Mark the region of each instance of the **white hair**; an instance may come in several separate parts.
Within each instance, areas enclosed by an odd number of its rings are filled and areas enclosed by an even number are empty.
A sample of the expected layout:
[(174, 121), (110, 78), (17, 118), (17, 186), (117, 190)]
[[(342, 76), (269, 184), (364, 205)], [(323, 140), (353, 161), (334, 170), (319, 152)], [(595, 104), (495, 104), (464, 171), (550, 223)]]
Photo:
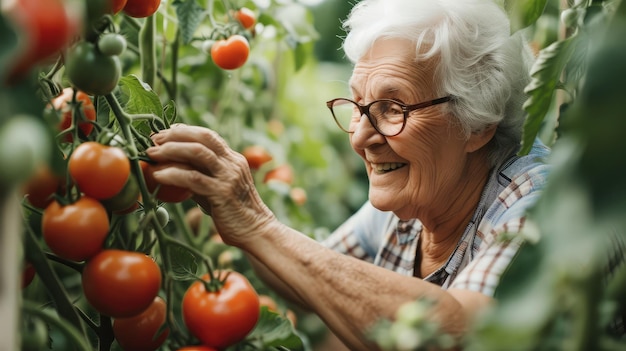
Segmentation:
[(452, 95), (456, 98), (446, 105), (467, 136), (492, 125), (498, 126), (495, 134), (489, 145), (491, 165), (498, 164), (519, 149), (524, 115), (522, 105), (526, 98), (524, 88), (528, 83), (532, 55), (521, 33), (510, 36), (510, 24), (507, 16), (500, 7), (491, 0), (363, 0), (355, 5), (344, 24), (347, 35), (342, 45), (348, 59), (355, 63), (370, 49), (377, 39), (396, 38), (408, 39), (415, 44), (416, 62), (435, 59), (438, 64), (435, 73), (436, 95)]

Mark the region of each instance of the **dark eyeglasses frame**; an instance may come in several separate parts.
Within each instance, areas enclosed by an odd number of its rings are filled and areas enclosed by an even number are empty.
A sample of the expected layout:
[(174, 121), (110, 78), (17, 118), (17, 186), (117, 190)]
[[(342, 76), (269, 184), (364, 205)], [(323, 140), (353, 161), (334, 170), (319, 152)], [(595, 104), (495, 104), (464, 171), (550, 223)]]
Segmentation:
[[(337, 125), (344, 131), (348, 133), (354, 133), (345, 129), (339, 122), (333, 111), (333, 105), (335, 101), (342, 100), (350, 102), (359, 108), (361, 116), (365, 114), (370, 122), (377, 132), (384, 136), (389, 137), (397, 136), (404, 130), (409, 113), (415, 110), (424, 108), (444, 103), (452, 100), (453, 98), (452, 94), (432, 100), (410, 105), (405, 104), (393, 99), (382, 99), (373, 101), (366, 105), (362, 105), (350, 99), (344, 98), (336, 98), (326, 102), (327, 107), (329, 108)], [(386, 134), (379, 130), (377, 125), (370, 114), (370, 108), (372, 105), (382, 101), (386, 101), (394, 103), (398, 105), (402, 108), (404, 117), (401, 129), (396, 134)]]

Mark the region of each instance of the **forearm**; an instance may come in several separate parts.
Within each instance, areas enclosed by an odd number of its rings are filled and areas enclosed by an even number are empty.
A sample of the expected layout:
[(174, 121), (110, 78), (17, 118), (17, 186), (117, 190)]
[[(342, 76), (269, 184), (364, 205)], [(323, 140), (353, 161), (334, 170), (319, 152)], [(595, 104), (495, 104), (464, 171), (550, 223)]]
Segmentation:
[(334, 332), (348, 345), (353, 349), (371, 350), (375, 348), (365, 336), (372, 324), (382, 318), (393, 319), (395, 312), (403, 303), (422, 297), (426, 297), (439, 301), (434, 312), (435, 318), (441, 321), (447, 332), (458, 334), (465, 328), (466, 317), (460, 303), (452, 296), (439, 287), (416, 278), (403, 276), (360, 260), (333, 252), (311, 239), (283, 225), (275, 224), (270, 228), (264, 229), (255, 237), (254, 242), (245, 243), (241, 246), (285, 285), (290, 287), (289, 293), (317, 313)]

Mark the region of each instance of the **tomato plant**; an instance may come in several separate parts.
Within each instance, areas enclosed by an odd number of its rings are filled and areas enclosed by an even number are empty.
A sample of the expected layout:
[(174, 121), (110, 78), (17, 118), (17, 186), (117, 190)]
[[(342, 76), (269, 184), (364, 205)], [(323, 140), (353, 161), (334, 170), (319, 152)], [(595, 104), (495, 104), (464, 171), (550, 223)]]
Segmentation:
[(166, 322), (166, 303), (161, 297), (156, 296), (151, 304), (142, 312), (134, 316), (126, 318), (116, 318), (113, 322), (113, 329), (114, 335), (120, 346), (126, 351), (153, 351), (159, 348), (164, 342), (169, 334), (169, 327), (161, 328)]
[(98, 51), (95, 44), (85, 41), (81, 41), (69, 50), (66, 59), (65, 66), (67, 78), (74, 87), (91, 95), (105, 95), (111, 93), (116, 87), (121, 75), (121, 64), (118, 56), (114, 56), (106, 55)]
[(259, 319), (259, 311), (260, 305), (259, 298), (255, 290), (245, 276), (235, 271), (221, 271), (218, 277), (225, 280), (224, 285), (213, 291), (207, 290), (206, 282), (210, 281), (210, 274), (205, 274), (200, 281), (194, 282), (187, 290), (182, 301), (182, 311), (183, 319), (189, 331), (206, 345), (217, 348), (224, 348), (243, 340), (254, 327)]
[(161, 0), (127, 0), (126, 4), (123, 9), (124, 13), (131, 17), (137, 18), (141, 18), (148, 17), (152, 15), (157, 11), (160, 4)]
[(140, 161), (141, 166), (148, 189), (151, 192), (158, 190), (156, 194), (157, 199), (165, 202), (174, 203), (185, 201), (191, 197), (192, 193), (188, 190), (180, 187), (162, 184), (159, 184), (154, 178), (152, 174), (156, 171), (164, 167), (168, 167), (168, 165), (153, 165), (144, 161)]
[[(65, 131), (72, 126), (73, 118), (75, 111), (79, 111), (81, 119), (85, 122), (79, 122), (78, 127), (82, 131), (83, 135), (88, 136), (92, 131), (94, 127), (90, 121), (96, 121), (96, 113), (95, 108), (91, 99), (87, 94), (81, 91), (76, 91), (75, 100), (79, 109), (75, 109), (74, 101), (74, 89), (69, 87), (63, 89), (61, 94), (52, 100), (52, 108), (60, 113), (61, 117), (59, 128), (60, 131)], [(63, 140), (67, 142), (72, 142), (73, 138), (72, 133), (66, 133)]]
[(239, 68), (246, 63), (250, 50), (249, 42), (244, 36), (236, 34), (226, 39), (218, 40), (211, 45), (211, 56), (214, 63), (219, 67), (226, 70), (231, 70)]
[(250, 145), (242, 150), (242, 154), (247, 160), (249, 165), (252, 170), (257, 170), (264, 164), (272, 160), (272, 156), (263, 146), (257, 145)]
[(130, 175), (130, 162), (125, 153), (121, 148), (108, 146), (95, 142), (86, 142), (79, 145), (70, 156), (68, 165), (69, 173), (72, 177), (80, 190), (87, 195), (97, 199), (107, 199), (112, 197), (119, 193), (127, 183)]
[(177, 349), (177, 351), (218, 351), (217, 349), (210, 347), (202, 345), (198, 345), (194, 346), (187, 346)]
[(160, 289), (161, 285), (161, 271), (159, 265), (150, 257), (142, 253), (115, 249), (108, 249), (102, 251), (88, 261), (84, 267), (82, 274), (82, 284), (84, 296), (93, 308), (102, 314), (115, 318), (125, 318), (135, 316), (150, 306)]
[(256, 23), (256, 16), (252, 10), (246, 7), (241, 8), (235, 12), (235, 17), (241, 24), (245, 29), (249, 29), (253, 28)]
[(52, 252), (65, 259), (76, 261), (84, 261), (101, 251), (109, 230), (109, 219), (105, 208), (100, 202), (87, 196), (83, 196), (73, 203), (64, 205), (55, 200), (44, 210), (42, 220), (42, 232), (44, 240)]

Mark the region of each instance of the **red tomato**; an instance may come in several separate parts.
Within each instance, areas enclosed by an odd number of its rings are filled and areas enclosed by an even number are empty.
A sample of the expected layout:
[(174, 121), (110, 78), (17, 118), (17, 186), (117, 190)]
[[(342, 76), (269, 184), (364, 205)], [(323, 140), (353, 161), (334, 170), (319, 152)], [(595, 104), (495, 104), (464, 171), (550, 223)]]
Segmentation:
[(266, 183), (272, 181), (279, 181), (288, 184), (293, 184), (293, 170), (288, 164), (283, 164), (267, 172), (264, 177), (264, 182)]
[[(235, 271), (221, 271), (220, 279), (228, 275), (225, 283), (221, 289), (215, 292), (207, 291), (203, 282), (197, 281), (190, 286), (183, 297), (182, 306), (183, 320), (189, 331), (205, 345), (221, 349), (234, 344), (244, 339), (255, 326), (259, 318), (260, 310), (260, 304), (258, 295), (246, 277)], [(210, 276), (206, 273), (201, 279), (208, 281)]]
[(44, 240), (52, 252), (65, 259), (76, 261), (86, 260), (100, 252), (109, 230), (109, 219), (105, 208), (100, 202), (84, 195), (78, 201), (64, 206), (55, 200), (44, 210), (42, 220), (42, 232)]
[(46, 208), (53, 200), (53, 196), (59, 189), (63, 187), (63, 177), (54, 173), (49, 166), (44, 164), (37, 168), (35, 172), (27, 182), (24, 187), (24, 192), (29, 203), (38, 208)]
[(25, 262), (22, 273), (22, 280), (21, 285), (22, 289), (25, 288), (30, 285), (34, 278), (36, 273), (34, 266), (29, 262)]
[[(170, 185), (165, 185), (161, 184), (158, 192), (156, 195), (157, 199), (165, 202), (174, 203), (181, 202), (190, 198), (192, 194), (188, 189)], [(154, 178), (152, 174), (158, 170), (170, 166), (170, 165), (161, 164), (157, 165), (152, 165), (144, 161), (140, 161), (140, 163), (144, 177), (148, 190), (152, 193), (156, 190), (159, 184)]]
[(227, 39), (215, 41), (211, 47), (211, 57), (215, 64), (219, 67), (226, 70), (231, 70), (239, 68), (244, 65), (248, 57), (250, 49), (248, 41), (243, 35), (233, 35)]
[[(52, 107), (56, 110), (60, 111), (62, 117), (59, 126), (59, 131), (65, 131), (72, 125), (74, 107), (72, 103), (74, 92), (73, 88), (68, 87), (68, 88), (63, 89), (62, 94), (53, 99), (52, 103)], [(89, 121), (96, 121), (96, 113), (95, 108), (91, 99), (87, 94), (79, 90), (76, 95), (76, 101), (81, 107), (80, 109), (84, 117)], [(89, 135), (92, 131), (94, 127), (90, 122), (85, 121), (78, 124), (78, 126), (85, 136)], [(64, 141), (72, 143), (73, 139), (71, 132), (64, 135)]]
[(169, 334), (170, 330), (166, 326), (157, 336), (157, 333), (166, 321), (166, 303), (161, 297), (156, 296), (150, 306), (138, 315), (126, 318), (120, 318), (114, 319), (112, 328), (116, 339), (124, 351), (153, 351), (159, 348), (164, 342)]
[(111, 3), (111, 13), (116, 14), (120, 12), (126, 5), (127, 4), (127, 0), (109, 0)]
[(17, 0), (11, 3), (6, 10), (5, 18), (10, 19), (14, 22), (17, 31), (23, 40), (23, 49), (14, 62), (14, 66), (10, 71), (9, 81), (17, 80), (22, 76), (33, 66), (57, 54), (66, 46), (73, 35), (78, 32), (79, 28), (76, 18), (72, 18), (67, 11), (63, 0)]
[(123, 10), (128, 16), (136, 18), (141, 18), (148, 17), (152, 15), (157, 11), (160, 4), (161, 0), (127, 0), (126, 4), (123, 9)]
[(250, 169), (254, 170), (258, 170), (262, 165), (272, 160), (272, 157), (267, 150), (263, 147), (259, 145), (252, 145), (243, 149), (242, 154), (248, 162)]
[(103, 145), (96, 142), (86, 142), (81, 144), (74, 150), (69, 159), (69, 172), (72, 177), (81, 191), (89, 196), (100, 200), (110, 198), (119, 193), (125, 185), (130, 175), (130, 162), (125, 153), (121, 148)]
[(125, 318), (135, 316), (148, 308), (153, 302), (161, 286), (161, 270), (157, 263), (150, 257), (142, 253), (122, 250), (108, 249), (101, 252), (86, 262), (82, 274), (82, 286), (85, 297), (92, 307), (102, 314), (115, 318)]
[(175, 351), (218, 351), (218, 350), (211, 347), (206, 346), (202, 345), (197, 345), (195, 346), (186, 346), (178, 349)]
[(235, 12), (235, 17), (241, 24), (245, 29), (251, 29), (256, 23), (256, 17), (253, 11), (248, 8), (244, 7), (241, 8)]

